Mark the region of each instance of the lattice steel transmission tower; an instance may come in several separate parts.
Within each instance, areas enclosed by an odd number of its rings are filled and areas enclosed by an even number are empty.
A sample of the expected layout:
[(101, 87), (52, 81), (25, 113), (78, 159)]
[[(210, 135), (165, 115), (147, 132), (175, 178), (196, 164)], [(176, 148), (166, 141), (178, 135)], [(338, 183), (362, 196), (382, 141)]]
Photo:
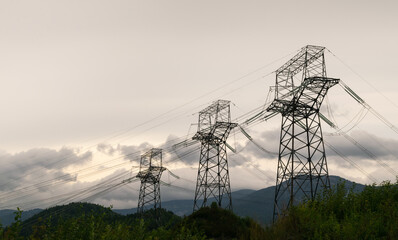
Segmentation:
[[(330, 78), (326, 78), (326, 69), (324, 53), (325, 47), (309, 46), (302, 47), (301, 51), (276, 71), (276, 75), (275, 98), (267, 110), (273, 112), (282, 113), (282, 119), (278, 162), (274, 205), (274, 214), (273, 219), (276, 220), (277, 216), (284, 214), (284, 210), (288, 208), (301, 198), (313, 199), (318, 191), (322, 187), (329, 188), (330, 184), (323, 137), (321, 127), (319, 112), (322, 102), (327, 93), (328, 89), (337, 84), (340, 79)], [(302, 72), (301, 78), (298, 74)]]
[(216, 101), (206, 108), (199, 112), (198, 131), (193, 137), (194, 140), (199, 140), (201, 143), (201, 148), (196, 188), (195, 193), (194, 206), (193, 210), (195, 211), (208, 204), (208, 199), (213, 197), (220, 208), (224, 202), (226, 204), (225, 209), (232, 210), (232, 203), (228, 165), (226, 147), (227, 149), (226, 141), (230, 132), (238, 124), (234, 123), (231, 123), (230, 108), (230, 101), (222, 100)]
[(153, 208), (156, 210), (161, 207), (160, 190), (160, 180), (162, 172), (167, 169), (162, 166), (162, 149), (153, 148), (141, 156), (140, 165), (140, 170), (137, 176), (141, 181), (137, 213), (141, 213), (153, 204)]

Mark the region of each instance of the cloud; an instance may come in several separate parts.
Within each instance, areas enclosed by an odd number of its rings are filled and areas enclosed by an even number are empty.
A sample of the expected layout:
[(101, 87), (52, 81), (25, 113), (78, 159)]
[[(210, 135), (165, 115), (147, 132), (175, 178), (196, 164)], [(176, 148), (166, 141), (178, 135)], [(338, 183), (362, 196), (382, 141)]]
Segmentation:
[[(77, 174), (67, 173), (65, 169), (70, 166), (78, 166), (88, 162), (94, 157), (90, 151), (80, 153), (77, 149), (64, 148), (57, 150), (42, 148), (35, 148), (27, 151), (11, 154), (4, 152), (0, 152), (3, 165), (3, 172), (0, 176), (0, 181), (5, 184), (0, 185), (0, 193), (4, 200), (2, 206), (13, 204), (17, 206), (28, 201), (36, 201), (36, 206), (45, 207), (49, 203), (57, 203), (55, 196), (61, 196), (66, 193), (74, 194), (86, 188), (90, 191), (114, 178), (119, 178), (113, 184), (135, 175), (122, 167), (99, 179), (92, 179), (82, 183)], [(247, 139), (242, 138), (231, 145), (239, 152), (236, 154), (227, 149), (230, 173), (231, 187), (235, 189), (246, 188), (260, 188), (275, 184), (277, 156), (268, 154)], [(163, 166), (170, 169), (173, 173), (181, 177), (181, 179), (176, 179), (167, 171), (163, 173), (162, 180), (167, 183), (172, 183), (173, 186), (161, 185), (162, 201), (193, 198), (200, 152), (200, 143), (172, 148), (173, 143), (181, 142), (181, 138), (170, 135), (164, 143), (160, 145), (163, 150)], [(393, 167), (398, 154), (397, 141), (368, 134), (364, 131), (353, 131), (350, 136), (364, 146), (367, 150)], [(346, 156), (352, 159), (366, 171), (380, 181), (386, 178), (385, 171), (380, 171), (381, 167), (354, 144), (348, 142), (342, 137), (334, 137), (326, 136), (325, 141), (331, 144)], [(125, 208), (136, 207), (140, 185), (140, 181), (135, 181), (115, 190), (97, 195), (89, 200), (106, 206), (113, 205), (117, 208)], [(154, 147), (146, 142), (138, 145), (112, 145), (104, 143), (98, 144), (97, 150), (106, 156), (124, 155), (124, 159), (139, 164), (140, 155)], [(366, 177), (354, 167), (339, 157), (328, 149), (327, 154), (330, 174), (337, 175), (360, 182), (365, 182)], [(258, 132), (252, 130), (250, 134), (258, 145), (270, 151), (278, 150), (279, 143), (279, 129)], [(86, 198), (102, 189), (73, 198), (68, 201), (76, 201)], [(38, 182), (42, 183), (21, 191), (25, 187)], [(99, 169), (107, 169), (109, 165), (104, 165)], [(59, 197), (58, 202), (63, 199), (66, 197)]]
[(74, 178), (76, 176), (64, 176), (66, 172), (62, 171), (67, 167), (80, 165), (88, 162), (92, 160), (92, 153), (89, 151), (79, 154), (77, 149), (63, 148), (57, 151), (57, 150), (42, 148), (37, 148), (13, 154), (4, 153), (0, 156), (2, 163), (2, 171), (0, 175), (0, 182), (4, 184), (0, 184), (0, 190), (11, 190), (17, 187), (37, 181), (37, 179), (42, 179), (45, 175), (45, 179), (56, 178), (62, 176), (66, 179)]
[(251, 131), (249, 132), (246, 130), (253, 140), (251, 141), (245, 138), (243, 142), (236, 143), (236, 149), (239, 154), (230, 154), (229, 156), (233, 157), (239, 160), (234, 164), (232, 162), (232, 166), (244, 165), (248, 166), (252, 166), (254, 164), (258, 164), (258, 162), (265, 162), (277, 159), (277, 152), (279, 141), (279, 130), (270, 130), (262, 132)]
[[(2, 171), (0, 175), (0, 195), (2, 199), (1, 207), (12, 206), (22, 206), (22, 203), (36, 201), (42, 204), (45, 199), (51, 199), (54, 193), (65, 193), (66, 187), (73, 183), (77, 183), (77, 173), (67, 173), (65, 169), (68, 167), (79, 166), (92, 160), (92, 153), (89, 151), (81, 153), (77, 149), (65, 148), (58, 150), (43, 148), (35, 148), (29, 150), (12, 154), (3, 152), (0, 157), (2, 162)], [(61, 188), (58, 186), (64, 186)]]
[(151, 149), (153, 147), (150, 143), (145, 142), (138, 145), (122, 145), (118, 144), (115, 148), (113, 145), (105, 143), (101, 143), (97, 145), (97, 150), (102, 153), (108, 156), (114, 156), (115, 154), (119, 154), (123, 156), (124, 159), (129, 160), (138, 164), (140, 163), (140, 156)]
[[(375, 158), (383, 160), (392, 161), (396, 161), (398, 154), (398, 141), (393, 139), (388, 139), (379, 137), (368, 133), (364, 131), (353, 131), (352, 133), (348, 134), (348, 138), (353, 140), (348, 140), (342, 136), (332, 137), (328, 137), (324, 140), (326, 141), (344, 155), (348, 157), (353, 157), (357, 161), (361, 161), (370, 159)], [(337, 154), (333, 151), (328, 151), (328, 156), (336, 156)]]
[[(353, 131), (348, 134), (348, 140), (342, 136), (330, 136), (326, 135), (324, 138), (327, 157), (335, 159), (343, 166), (347, 165), (348, 163), (329, 147), (329, 145), (336, 149), (345, 156), (349, 158), (355, 159), (356, 162), (360, 162), (370, 160), (374, 158), (388, 162), (393, 162), (397, 161), (398, 151), (398, 140), (383, 138), (363, 131)], [(256, 143), (267, 150), (278, 154), (279, 140), (279, 129), (260, 132), (262, 133), (253, 133), (252, 136)], [(248, 141), (241, 151), (241, 155), (245, 155), (248, 160), (269, 159), (277, 159), (277, 155), (268, 154), (260, 149), (254, 144)]]
[(199, 163), (200, 149), (200, 143), (196, 142), (192, 145), (188, 146), (184, 146), (173, 149), (169, 151), (169, 159), (165, 161), (165, 163), (170, 162), (177, 162), (182, 163), (186, 165), (196, 165)]
[(107, 155), (113, 156), (113, 154), (118, 150), (114, 148), (113, 148), (111, 144), (101, 143), (97, 145), (97, 149), (98, 151)]
[[(128, 183), (127, 185), (131, 186), (132, 185), (138, 185), (135, 183), (139, 182), (137, 178), (134, 178), (137, 174), (123, 169), (119, 169), (105, 177), (96, 181), (95, 180), (94, 186), (106, 182), (113, 182), (110, 184), (105, 184), (108, 185), (112, 185), (116, 186), (116, 184), (122, 183), (122, 181), (132, 178), (132, 182)], [(121, 190), (121, 188), (118, 189), (110, 192), (108, 193), (110, 194), (105, 194), (102, 196), (98, 197), (99, 199), (108, 200), (106, 201), (116, 200), (121, 201), (125, 200), (127, 201), (138, 197), (138, 193), (133, 192), (129, 191)]]
[(123, 156), (124, 154), (124, 159), (126, 159), (139, 164), (140, 162), (140, 155), (144, 154), (145, 152), (150, 150), (153, 146), (148, 143), (143, 143), (137, 146), (133, 145), (128, 146), (126, 145), (118, 145), (118, 150)]

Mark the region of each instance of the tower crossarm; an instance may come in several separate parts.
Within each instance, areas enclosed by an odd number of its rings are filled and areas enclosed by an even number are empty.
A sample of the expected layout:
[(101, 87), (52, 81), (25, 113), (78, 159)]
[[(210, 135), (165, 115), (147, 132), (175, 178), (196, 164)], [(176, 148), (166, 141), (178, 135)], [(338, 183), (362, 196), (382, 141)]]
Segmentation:
[(231, 101), (225, 100), (217, 100), (209, 106), (199, 112), (200, 115), (214, 115), (218, 113), (227, 108), (229, 108), (230, 102)]
[(301, 91), (299, 91), (296, 100), (299, 105), (309, 106), (312, 111), (318, 112), (325, 97), (329, 88), (330, 88), (339, 83), (339, 79), (334, 78), (320, 77), (310, 77), (303, 80)]
[(218, 122), (229, 122), (231, 121), (230, 114), (230, 101), (224, 100), (218, 100), (214, 102), (209, 106), (199, 112), (198, 132), (206, 132), (206, 130), (210, 130), (212, 126), (216, 124)]
[(303, 72), (303, 76), (300, 81), (308, 77), (321, 76), (326, 76), (326, 71), (324, 61), (324, 47), (309, 45), (302, 48), (296, 55), (283, 65), (276, 71), (275, 99), (282, 99), (290, 96), (291, 92), (302, 83), (294, 80), (295, 75), (299, 73), (299, 72)]
[(267, 109), (268, 111), (281, 113), (282, 115), (286, 115), (293, 112), (304, 115), (312, 114), (319, 111), (320, 107), (327, 92), (329, 88), (339, 83), (339, 79), (334, 78), (320, 77), (310, 77), (305, 79), (300, 86), (296, 88), (292, 94), (293, 96), (291, 100), (275, 99)]
[(238, 125), (237, 123), (223, 122), (216, 122), (213, 126), (197, 132), (193, 137), (192, 139), (195, 140), (203, 141), (217, 144), (218, 143), (225, 143), (227, 138), (228, 138), (230, 131)]
[(136, 176), (137, 178), (141, 179), (141, 182), (145, 181), (152, 182), (159, 182), (162, 172), (166, 170), (166, 168), (162, 167), (151, 167), (147, 169), (139, 172)]
[(302, 71), (305, 67), (313, 62), (320, 57), (321, 57), (324, 51), (325, 47), (311, 45), (307, 45), (301, 49), (299, 53), (298, 53), (286, 63), (276, 70), (276, 75), (279, 76), (293, 76)]

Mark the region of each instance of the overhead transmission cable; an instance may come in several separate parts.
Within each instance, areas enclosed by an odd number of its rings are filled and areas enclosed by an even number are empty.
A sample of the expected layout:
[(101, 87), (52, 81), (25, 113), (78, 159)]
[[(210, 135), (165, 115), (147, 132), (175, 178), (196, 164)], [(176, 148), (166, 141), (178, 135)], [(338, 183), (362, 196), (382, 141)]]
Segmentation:
[[(26, 198), (24, 197), (29, 196), (29, 193), (25, 191), (22, 195), (20, 194), (16, 196), (19, 198)], [(185, 152), (183, 157), (184, 157), (198, 150), (199, 149), (194, 149), (194, 150), (186, 153)], [(94, 189), (88, 190), (88, 192), (91, 192), (96, 190), (100, 187), (94, 187)], [(77, 192), (79, 193), (71, 197), (77, 197), (75, 196), (80, 195), (83, 193), (80, 191)], [(117, 165), (111, 167), (119, 167), (117, 166), (123, 165), (130, 162), (128, 162)], [(106, 191), (108, 191), (114, 188), (113, 186), (110, 186)], [(37, 186), (35, 187), (43, 187), (42, 185), (40, 186), (35, 185)], [(14, 196), (8, 196), (8, 198), (12, 197), (16, 197)], [(87, 194), (87, 191), (86, 192), (85, 190), (84, 194)], [(37, 189), (35, 188), (30, 191)], [(106, 192), (104, 191), (101, 193), (105, 193)], [(101, 169), (100, 171), (103, 170), (105, 169)], [(51, 183), (49, 184), (54, 184), (52, 183)], [(117, 186), (119, 185), (114, 186), (116, 187)], [(16, 193), (14, 192), (13, 192), (14, 194)], [(70, 199), (68, 200), (73, 200), (71, 199)], [(63, 202), (58, 203), (59, 204)], [(106, 169), (110, 169), (108, 168), (107, 168)], [(169, 147), (170, 149), (170, 146)]]
[[(267, 64), (237, 79), (233, 81), (223, 85), (218, 88), (188, 102), (184, 104), (170, 110), (162, 114), (161, 114), (154, 118), (150, 120), (134, 126), (134, 127), (128, 129), (127, 131), (137, 128), (155, 120), (166, 115), (195, 101), (221, 89), (225, 87), (230, 84), (234, 83), (243, 79), (267, 67), (278, 61), (283, 59), (292, 54), (293, 53), (290, 53)], [(50, 164), (49, 165), (51, 166), (56, 164), (68, 158), (70, 157), (68, 156), (73, 156), (73, 154), (68, 155), (64, 158)], [(116, 137), (122, 135), (120, 134), (116, 134), (105, 140), (109, 140)], [(97, 145), (98, 144), (88, 147), (91, 148)], [(126, 130), (122, 131), (125, 132)]]
[(369, 179), (374, 183), (378, 182), (377, 181), (373, 176), (368, 173), (362, 168), (354, 161), (347, 157), (342, 153), (335, 148), (334, 146), (329, 143), (325, 141), (324, 144), (330, 149), (334, 152), (344, 160), (351, 164), (351, 165), (357, 169)]
[[(86, 187), (66, 193), (61, 194), (48, 198), (36, 200), (25, 202), (22, 203), (21, 207), (27, 208), (31, 208), (36, 205), (32, 205), (36, 203), (44, 204), (42, 203), (44, 202), (48, 202), (48, 201), (52, 202), (48, 206), (52, 206), (64, 204), (69, 202), (72, 200), (76, 200), (77, 197), (86, 195), (87, 194), (96, 190), (101, 189), (108, 186), (113, 182), (117, 180), (126, 176), (126, 172), (125, 174), (118, 175), (106, 180), (97, 184)], [(11, 206), (15, 207), (15, 203)]]
[(380, 114), (373, 108), (367, 103), (364, 100), (342, 81), (340, 81), (339, 85), (355, 100), (360, 104), (367, 109), (375, 116), (380, 120), (387, 126), (393, 130), (394, 132), (398, 134), (398, 128), (395, 126), (383, 116)]
[(398, 173), (392, 168), (381, 160), (376, 157), (376, 155), (375, 155), (365, 147), (362, 145), (357, 141), (346, 133), (340, 129), (332, 122), (323, 115), (324, 114), (319, 113), (320, 118), (330, 126), (336, 130), (337, 132), (338, 133), (349, 141), (361, 150), (367, 155), (371, 158), (375, 160), (384, 168), (390, 173), (396, 177), (398, 176)]
[[(94, 198), (100, 195), (108, 192), (125, 185), (132, 181), (137, 181), (139, 180), (132, 178), (127, 180), (130, 180), (128, 181), (124, 180), (115, 184), (109, 184), (114, 181), (121, 178), (120, 176), (116, 176), (116, 178), (106, 180), (96, 185), (96, 190), (104, 188), (106, 188), (100, 192), (96, 192), (93, 194), (89, 196), (84, 199), (80, 200), (80, 202), (87, 202), (89, 199)], [(70, 205), (68, 205), (64, 207), (56, 210), (51, 213), (55, 215), (68, 211), (68, 210), (73, 207)], [(23, 222), (22, 224), (23, 226), (27, 226), (35, 224), (38, 220), (39, 219), (27, 219), (29, 220)], [(79, 191), (79, 193), (84, 192), (88, 193), (93, 191), (88, 188), (86, 188), (81, 191)], [(52, 205), (50, 207), (54, 207), (60, 204), (59, 202), (58, 204)], [(100, 187), (97, 186), (102, 186)], [(88, 191), (85, 190), (87, 189)]]
[[(158, 115), (151, 119), (138, 124), (132, 127), (117, 131), (117, 132), (104, 140), (100, 142), (104, 142), (108, 141), (125, 134), (130, 131), (134, 129), (138, 128), (147, 124), (163, 117), (176, 110), (186, 106), (202, 98), (220, 90), (224, 88), (229, 85), (242, 80), (248, 77), (253, 74), (258, 72), (283, 59), (291, 55), (296, 52), (292, 52), (282, 57), (276, 59), (238, 78), (232, 81), (222, 85), (221, 86), (195, 98), (183, 104), (169, 110), (163, 113)], [(52, 166), (69, 158), (75, 155), (72, 153), (55, 162), (49, 163), (51, 164), (46, 164), (46, 167)], [(88, 147), (84, 148), (84, 151), (92, 148), (97, 146), (99, 144), (93, 144)], [(26, 174), (17, 179), (13, 179), (16, 181), (21, 179), (21, 178), (26, 176)], [(38, 171), (39, 169), (35, 170), (32, 171), (34, 172)], [(172, 118), (167, 121), (173, 120)], [(162, 124), (158, 124), (156, 127)], [(242, 85), (239, 89), (243, 87)], [(9, 184), (10, 182), (5, 183)]]
[[(246, 137), (249, 136), (249, 140), (252, 140), (252, 138), (249, 135), (244, 134)], [(256, 146), (259, 146), (258, 144), (255, 144)], [(243, 131), (245, 130), (242, 129)], [(247, 132), (246, 132), (247, 133)], [(261, 146), (260, 146), (261, 147)]]
[(384, 94), (381, 92), (372, 84), (363, 77), (347, 64), (340, 58), (337, 56), (330, 50), (326, 48), (329, 53), (331, 54), (338, 60), (353, 73), (356, 75), (367, 84), (375, 91), (381, 95), (382, 96), (396, 108), (398, 109), (398, 105), (389, 98)]
[[(54, 179), (51, 179), (27, 186), (24, 187), (16, 190), (10, 193), (2, 194), (1, 196), (3, 200), (12, 198), (13, 199), (23, 198), (27, 196), (30, 196), (29, 192), (35, 191), (39, 188), (50, 186), (54, 186), (55, 183), (59, 184), (66, 183), (71, 181), (75, 181), (75, 177), (71, 177), (71, 173), (70, 173), (63, 175)], [(88, 175), (97, 174), (100, 172), (125, 165), (131, 163), (129, 162), (119, 164), (115, 165), (98, 170), (95, 171), (95, 172), (82, 175), (81, 174), (79, 178), (85, 177)], [(110, 162), (114, 161), (115, 159), (93, 166), (87, 167), (89, 168), (82, 169), (74, 173), (76, 175), (80, 172), (96, 167), (101, 166)], [(131, 156), (133, 154), (137, 154), (141, 152), (136, 152), (117, 157), (116, 159), (119, 159), (123, 157), (126, 158), (127, 156)], [(171, 146), (168, 147), (171, 148)]]
[[(43, 187), (50, 186), (57, 182), (60, 183), (66, 183), (71, 181), (75, 181), (75, 176), (70, 177), (72, 176), (70, 175), (76, 175), (82, 172), (98, 167), (108, 164), (116, 160), (133, 156), (138, 156), (141, 152), (140, 151), (127, 154), (117, 157), (105, 162), (79, 170), (75, 172), (65, 174), (52, 179), (50, 179), (21, 188), (17, 189), (10, 193), (6, 193), (0, 194), (0, 198), (4, 198), (3, 199), (7, 196), (9, 198), (16, 195), (16, 194), (20, 194), (21, 192), (25, 192), (25, 197), (26, 195), (26, 191), (33, 191), (40, 187)], [(79, 178), (80, 178), (94, 174), (124, 165), (130, 164), (130, 162), (124, 162), (126, 163), (122, 163), (108, 167), (103, 168), (92, 173), (88, 173), (84, 175), (80, 175)], [(171, 143), (175, 141), (179, 141), (181, 139), (179, 138), (171, 140), (167, 143)], [(172, 146), (168, 146), (169, 149)]]

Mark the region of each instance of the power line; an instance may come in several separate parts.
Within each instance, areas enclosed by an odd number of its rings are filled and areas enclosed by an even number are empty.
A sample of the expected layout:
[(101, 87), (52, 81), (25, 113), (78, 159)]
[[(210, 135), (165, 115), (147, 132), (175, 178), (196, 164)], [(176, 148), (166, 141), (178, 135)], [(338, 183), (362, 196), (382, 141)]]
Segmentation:
[(375, 116), (380, 120), (387, 126), (393, 130), (394, 132), (398, 134), (398, 128), (395, 126), (383, 116), (380, 114), (373, 108), (367, 103), (347, 85), (342, 81), (341, 80), (340, 85), (352, 98), (353, 98), (360, 104), (367, 109)]
[(371, 88), (378, 93), (394, 106), (394, 107), (398, 109), (398, 105), (395, 103), (393, 101), (380, 91), (372, 84), (368, 81), (352, 68), (347, 64), (340, 58), (334, 54), (331, 50), (327, 49), (329, 53), (330, 53), (345, 66), (352, 72), (356, 75), (363, 81), (368, 84)]
[(362, 145), (360, 143), (350, 136), (345, 132), (340, 129), (322, 114), (320, 112), (320, 118), (325, 121), (328, 125), (337, 130), (338, 134), (339, 134), (345, 138), (371, 158), (375, 160), (384, 168), (395, 177), (398, 175), (398, 173), (388, 165), (381, 160), (376, 157), (372, 152)]

